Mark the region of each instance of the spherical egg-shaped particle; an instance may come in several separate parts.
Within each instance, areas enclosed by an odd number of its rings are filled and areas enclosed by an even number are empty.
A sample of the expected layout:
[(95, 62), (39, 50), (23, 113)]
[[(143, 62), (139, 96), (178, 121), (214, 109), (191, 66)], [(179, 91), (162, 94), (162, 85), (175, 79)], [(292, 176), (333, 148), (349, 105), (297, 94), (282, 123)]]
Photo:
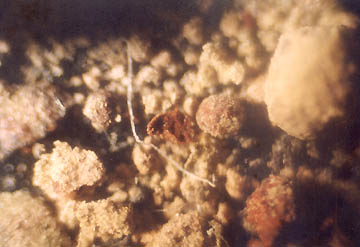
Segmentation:
[(243, 125), (244, 121), (244, 106), (240, 100), (232, 96), (224, 94), (220, 94), (218, 95), (212, 95), (204, 99), (200, 105), (197, 111), (196, 115), (196, 119), (197, 123), (201, 130), (215, 137), (222, 138), (226, 138), (237, 133)]

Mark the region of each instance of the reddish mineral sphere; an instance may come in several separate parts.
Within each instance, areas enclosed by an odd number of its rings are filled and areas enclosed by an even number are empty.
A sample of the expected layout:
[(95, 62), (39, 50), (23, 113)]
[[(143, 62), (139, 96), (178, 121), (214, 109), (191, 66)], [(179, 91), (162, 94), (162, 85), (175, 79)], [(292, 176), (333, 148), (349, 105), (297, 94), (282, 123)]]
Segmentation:
[(197, 123), (201, 130), (215, 137), (220, 138), (226, 138), (231, 136), (236, 135), (243, 125), (244, 119), (244, 107), (239, 99), (233, 97), (225, 94), (220, 94), (218, 95), (212, 95), (204, 99), (200, 105), (196, 114), (196, 119)]

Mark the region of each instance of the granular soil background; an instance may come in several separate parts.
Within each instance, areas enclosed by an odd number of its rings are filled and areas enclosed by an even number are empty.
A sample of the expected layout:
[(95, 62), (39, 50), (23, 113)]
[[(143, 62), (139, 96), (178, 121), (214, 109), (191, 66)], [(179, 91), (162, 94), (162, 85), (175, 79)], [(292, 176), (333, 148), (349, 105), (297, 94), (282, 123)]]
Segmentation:
[[(320, 0), (316, 1), (240, 0), (79, 1), (16, 0), (0, 2), (0, 240), (0, 246), (250, 246), (254, 247), (287, 246), (360, 246), (360, 133), (359, 104), (360, 56), (358, 47), (360, 6), (352, 1)], [(131, 69), (134, 123), (141, 142), (133, 133), (131, 124), (132, 116), (128, 109), (128, 88)]]

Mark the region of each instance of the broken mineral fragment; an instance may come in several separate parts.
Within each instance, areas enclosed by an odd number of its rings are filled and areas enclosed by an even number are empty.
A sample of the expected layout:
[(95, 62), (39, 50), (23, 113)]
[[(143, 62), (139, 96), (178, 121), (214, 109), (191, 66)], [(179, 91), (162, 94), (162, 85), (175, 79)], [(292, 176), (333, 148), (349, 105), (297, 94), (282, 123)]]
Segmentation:
[(53, 131), (56, 127), (56, 122), (65, 115), (66, 108), (61, 101), (60, 96), (54, 87), (47, 84), (41, 84), (37, 85), (29, 85), (23, 86), (18, 89), (13, 94), (1, 85), (0, 86), (0, 160), (1, 160), (17, 149), (25, 146), (33, 142), (37, 139), (45, 137), (48, 131)]
[(61, 227), (61, 225), (57, 223), (55, 217), (45, 201), (39, 197), (35, 197), (26, 191), (17, 191), (13, 193), (5, 192), (0, 193), (0, 246), (23, 247), (51, 247), (55, 246), (62, 247), (68, 247), (72, 246), (70, 238), (65, 233)]
[(41, 159), (35, 163), (33, 180), (33, 184), (41, 188), (49, 198), (54, 200), (71, 197), (74, 192), (78, 191), (81, 187), (88, 186), (92, 186), (99, 182), (105, 172), (105, 170), (102, 164), (98, 159), (96, 155), (93, 151), (80, 149), (79, 147), (71, 148), (69, 144), (65, 142), (55, 141), (54, 144), (55, 147), (52, 152), (53, 153), (41, 155)]
[(109, 106), (109, 95), (107, 95), (105, 91), (97, 91), (99, 92), (94, 92), (90, 94), (87, 98), (83, 109), (83, 113), (90, 121), (93, 128), (98, 132), (102, 132), (106, 130), (109, 126), (111, 122), (110, 113), (111, 115), (111, 110)]
[(147, 133), (150, 135), (154, 135), (158, 136), (162, 139), (170, 141), (174, 143), (184, 144), (188, 143), (192, 141), (195, 135), (194, 123), (189, 116), (176, 109), (164, 113), (156, 115), (147, 125)]
[(281, 36), (275, 52), (272, 58), (265, 84), (265, 102), (267, 106), (269, 117), (273, 124), (276, 125), (291, 135), (301, 139), (312, 139), (332, 120), (343, 117), (345, 113), (345, 106), (351, 89), (349, 78), (356, 68), (349, 59), (350, 52), (349, 45), (350, 30), (340, 26), (329, 27), (325, 26), (318, 26), (316, 27), (304, 27), (285, 33)]

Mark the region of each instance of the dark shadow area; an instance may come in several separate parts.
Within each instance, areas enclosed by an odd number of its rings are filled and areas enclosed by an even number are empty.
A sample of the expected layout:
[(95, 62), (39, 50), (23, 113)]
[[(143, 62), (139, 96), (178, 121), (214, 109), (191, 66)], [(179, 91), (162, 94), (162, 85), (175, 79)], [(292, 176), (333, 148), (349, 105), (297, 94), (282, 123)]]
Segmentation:
[(98, 33), (114, 35), (119, 34), (127, 34), (134, 31), (147, 30), (169, 34), (171, 30), (180, 28), (174, 23), (186, 21), (191, 16), (198, 12), (197, 1), (191, 0), (160, 0), (156, 1), (138, 0), (139, 1), (125, 0), (120, 1), (114, 0), (105, 1), (97, 0), (88, 1), (76, 0), (71, 1), (65, 0), (52, 1), (40, 0), (18, 0), (14, 1), (6, 1), (2, 3), (2, 13), (0, 16), (1, 23), (0, 28), (5, 35), (10, 38), (20, 32), (30, 32), (36, 37), (40, 38), (52, 36), (58, 39), (63, 39), (81, 35), (88, 36), (93, 36)]
[(294, 243), (298, 246), (329, 246), (333, 238), (341, 236), (343, 246), (360, 246), (360, 225), (358, 221), (360, 216), (355, 204), (350, 199), (351, 194), (334, 188), (334, 186), (321, 185), (310, 182), (308, 183), (302, 183), (295, 186), (296, 221), (284, 227), (277, 238), (276, 242), (274, 246), (287, 246), (286, 243)]
[[(25, 55), (26, 47), (25, 42), (11, 42), (12, 46), (12, 50), (11, 55), (0, 55), (1, 64), (0, 69), (0, 78), (7, 78), (9, 83), (20, 84), (23, 80), (23, 75), (21, 71), (19, 71), (20, 66), (25, 64), (29, 62)], [(1, 29), (0, 32), (1, 34)]]
[[(95, 149), (108, 148), (108, 143), (104, 135), (96, 132), (93, 129), (90, 124), (85, 124), (83, 120), (82, 111), (81, 107), (76, 106), (69, 109), (66, 114), (64, 118), (59, 121), (57, 125), (56, 131), (49, 133), (46, 139), (51, 143), (56, 140), (66, 141), (73, 146), (79, 145), (84, 148), (92, 150)], [(75, 139), (80, 143), (73, 143)]]
[(268, 117), (267, 108), (263, 105), (250, 103), (248, 102), (244, 102), (245, 106), (244, 107), (245, 111), (244, 115), (246, 116), (245, 123), (241, 131), (241, 135), (250, 137), (254, 137), (256, 139), (261, 140), (253, 154), (247, 154), (250, 156), (259, 157), (263, 157), (271, 151), (272, 145), (275, 139), (281, 134), (281, 130), (272, 126)]
[[(58, 0), (54, 1), (40, 0), (5, 0), (0, 2), (0, 38), (7, 41), (11, 44), (11, 56), (1, 58), (0, 77), (11, 83), (21, 84), (24, 80), (24, 75), (20, 69), (23, 65), (30, 64), (25, 55), (29, 40), (33, 40), (39, 43), (42, 47), (49, 47), (49, 39), (53, 39), (59, 42), (75, 38), (84, 37), (92, 43), (101, 42), (112, 37), (127, 39), (131, 33), (135, 33), (145, 38), (155, 47), (166, 47), (168, 42), (180, 33), (184, 22), (196, 15), (205, 15), (198, 10), (200, 2), (196, 0), (159, 0), (155, 1), (141, 0), (109, 0), (105, 1), (99, 0), (84, 1), (80, 0)], [(226, 5), (230, 0), (225, 1), (215, 1), (207, 11), (207, 16), (205, 19), (206, 29), (210, 34), (211, 26), (216, 27)], [(65, 75), (68, 68), (73, 72), (77, 70), (82, 71), (76, 65), (76, 60), (81, 62), (81, 58), (75, 58), (75, 63), (74, 70), (70, 69), (74, 61), (63, 61)], [(64, 77), (59, 79), (68, 79)]]
[(302, 165), (306, 164), (316, 165), (320, 164), (313, 164), (316, 162), (310, 158), (307, 154), (306, 149), (305, 142), (302, 141), (294, 137), (290, 136), (286, 134), (281, 134), (273, 144), (268, 163), (268, 166), (272, 168), (272, 173), (277, 174), (285, 167), (297, 168)]
[[(334, 119), (319, 133), (316, 145), (321, 155), (320, 159), (321, 159), (323, 163), (329, 163), (332, 156), (331, 152), (338, 148), (350, 154), (360, 145), (360, 100), (359, 102), (360, 94), (360, 28), (350, 31), (344, 34), (347, 42), (347, 49), (346, 53), (348, 57), (345, 58), (350, 69), (349, 77), (344, 79), (344, 83), (348, 83), (350, 89), (344, 107), (344, 116), (339, 119)], [(354, 4), (354, 10), (356, 10), (356, 5), (360, 9), (360, 1), (358, 5)], [(349, 2), (348, 0), (343, 2)]]
[(360, 16), (360, 2), (355, 0), (356, 1), (352, 0), (340, 0), (340, 2), (345, 9), (350, 12), (358, 16)]
[(242, 226), (241, 222), (241, 218), (235, 217), (225, 228), (223, 232), (223, 236), (224, 238), (231, 247), (241, 247), (246, 246), (246, 244), (250, 237), (246, 232)]

